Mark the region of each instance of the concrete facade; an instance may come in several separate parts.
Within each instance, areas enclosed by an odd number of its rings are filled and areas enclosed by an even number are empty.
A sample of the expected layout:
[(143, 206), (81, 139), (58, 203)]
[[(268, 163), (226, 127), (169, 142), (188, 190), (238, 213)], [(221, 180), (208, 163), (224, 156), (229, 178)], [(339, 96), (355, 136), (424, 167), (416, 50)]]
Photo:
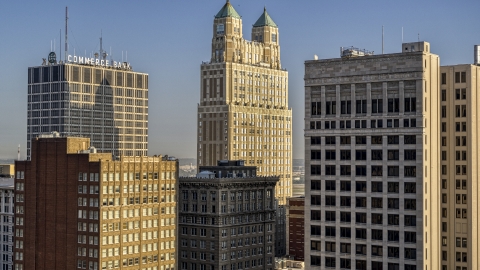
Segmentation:
[(480, 88), (480, 67), (468, 64), (463, 65), (441, 66), (441, 95), (440, 99), (441, 109), (440, 119), (441, 125), (441, 208), (441, 233), (442, 239), (441, 246), (442, 254), (441, 258), (442, 270), (451, 269), (459, 270), (480, 269), (479, 213), (478, 198), (480, 194), (480, 187), (478, 183), (478, 173), (480, 152), (478, 142), (479, 127), (477, 109), (480, 104), (480, 96), (478, 92)]
[(218, 160), (245, 160), (247, 166), (258, 166), (258, 175), (279, 175), (281, 179), (276, 190), (276, 196), (282, 206), (286, 203), (286, 198), (292, 195), (292, 139), (291, 131), (292, 111), (288, 107), (288, 72), (281, 68), (280, 57), (279, 30), (264, 9), (262, 16), (271, 20), (269, 24), (259, 24), (252, 28), (252, 41), (245, 40), (242, 35), (242, 20), (228, 0), (214, 20), (211, 58), (209, 62), (202, 63), (200, 78), (200, 101), (198, 106), (197, 151), (198, 166), (215, 165)]
[(176, 268), (176, 196), (178, 172), (178, 161), (163, 157), (125, 157), (118, 161), (111, 161), (111, 153), (94, 153), (90, 147), (90, 138), (60, 137), (40, 138), (32, 139), (32, 155), (30, 161), (16, 161), (15, 194), (17, 198), (15, 216), (15, 269), (117, 269), (170, 270)]
[(305, 61), (305, 175), (306, 179), (305, 208), (305, 265), (310, 269), (332, 268), (339, 269), (440, 269), (440, 188), (438, 167), (440, 163), (439, 138), (439, 56), (431, 54), (428, 42), (402, 43), (402, 53)]
[[(275, 265), (274, 259), (275, 247), (275, 204), (274, 189), (280, 177), (274, 177), (256, 176), (255, 167), (249, 166), (218, 166), (218, 170), (230, 170), (233, 176), (219, 178), (215, 176), (215, 171), (204, 171), (202, 166), (197, 177), (179, 178), (179, 189), (180, 195), (179, 202), (179, 269), (183, 270), (200, 269), (216, 269), (220, 270), (241, 269), (273, 269)], [(233, 171), (243, 170), (248, 176), (237, 177)], [(213, 166), (207, 166), (211, 170)]]

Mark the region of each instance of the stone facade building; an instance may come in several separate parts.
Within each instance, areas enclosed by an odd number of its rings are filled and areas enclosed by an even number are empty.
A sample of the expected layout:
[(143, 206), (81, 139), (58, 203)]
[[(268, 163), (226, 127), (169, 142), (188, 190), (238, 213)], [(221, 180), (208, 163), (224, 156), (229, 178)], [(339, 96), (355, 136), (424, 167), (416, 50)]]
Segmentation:
[(426, 42), (403, 43), (401, 53), (375, 55), (354, 49), (342, 49), (342, 58), (305, 61), (305, 174), (306, 178), (305, 207), (305, 265), (310, 269), (332, 268), (337, 269), (441, 269), (440, 257), (440, 172), (436, 169), (440, 166), (439, 119), (439, 79), (440, 69), (438, 56), (430, 53), (430, 45)]
[(0, 242), (1, 246), (0, 255), (0, 269), (5, 270), (13, 270), (13, 264), (14, 232), (14, 198), (15, 200), (14, 191), (14, 178), (0, 178), (0, 229), (1, 227), (0, 236)]
[(478, 124), (480, 120), (476, 111), (480, 104), (480, 69), (479, 65), (463, 64), (462, 65), (442, 66), (440, 70), (441, 76), (440, 90), (441, 94), (440, 100), (441, 112), (440, 118), (441, 154), (441, 212), (441, 235), (442, 239), (441, 246), (442, 253), (441, 258), (442, 270), (453, 269), (459, 270), (480, 269), (480, 245), (478, 224), (479, 220), (478, 213), (479, 209), (478, 200), (480, 193), (480, 187), (478, 183), (478, 174), (480, 151), (477, 138), (480, 133)]
[(14, 264), (16, 270), (41, 269), (114, 269), (171, 270), (176, 269), (176, 196), (178, 171), (178, 161), (167, 157), (123, 157), (117, 161), (112, 161), (112, 153), (96, 153), (95, 148), (90, 147), (90, 139), (84, 138), (49, 136), (45, 139), (41, 136), (32, 140), (31, 161), (16, 161), (15, 194), (17, 198), (15, 208), (15, 253)]
[(200, 102), (198, 106), (197, 149), (198, 166), (215, 165), (218, 160), (245, 160), (246, 165), (258, 167), (258, 175), (280, 175), (280, 180), (275, 194), (281, 206), (286, 203), (286, 198), (292, 195), (292, 111), (288, 107), (288, 72), (281, 68), (279, 37), (279, 29), (265, 9), (253, 26), (250, 41), (243, 39), (242, 18), (228, 1), (214, 18), (211, 58), (209, 62), (202, 63), (201, 70)]
[(107, 67), (93, 64), (65, 63), (60, 62), (41, 66), (29, 67), (28, 72), (27, 146), (27, 157), (31, 157), (31, 140), (40, 135), (50, 132), (58, 132), (63, 136), (81, 136), (90, 138), (93, 146), (100, 152), (111, 153), (115, 156), (142, 156), (147, 155), (148, 143), (148, 74), (135, 72), (131, 68), (117, 67)]
[(279, 177), (258, 176), (254, 166), (242, 166), (243, 161), (229, 161), (225, 162), (219, 162), (219, 166), (200, 167), (200, 173), (195, 177), (179, 178), (179, 245), (179, 269), (183, 270), (200, 269), (210, 270), (253, 269), (274, 269), (275, 221), (275, 202), (274, 191)]

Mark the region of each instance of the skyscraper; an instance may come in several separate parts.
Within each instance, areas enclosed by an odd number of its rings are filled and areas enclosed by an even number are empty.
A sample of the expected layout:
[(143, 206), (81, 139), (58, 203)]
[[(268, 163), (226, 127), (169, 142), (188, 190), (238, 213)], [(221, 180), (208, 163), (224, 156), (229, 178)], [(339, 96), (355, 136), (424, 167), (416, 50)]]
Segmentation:
[(49, 62), (45, 61), (42, 66), (30, 67), (28, 73), (27, 157), (31, 156), (31, 140), (42, 133), (55, 132), (69, 136), (81, 136), (90, 138), (94, 147), (100, 152), (111, 153), (115, 156), (138, 156), (147, 155), (148, 143), (148, 75), (144, 73), (134, 72), (128, 63), (119, 63), (107, 60), (103, 57), (88, 58), (74, 55), (68, 55), (65, 62), (56, 62), (54, 52)]
[(480, 148), (478, 144), (478, 137), (480, 133), (478, 125), (480, 119), (476, 111), (480, 104), (480, 69), (478, 61), (475, 65), (467, 64), (447, 66), (442, 66), (440, 70), (441, 74), (441, 101), (440, 131), (441, 141), (441, 229), (442, 270), (451, 269), (479, 269), (480, 265), (479, 257), (480, 247), (478, 224), (479, 224), (479, 210), (478, 197), (480, 193), (478, 182), (478, 174), (479, 166), (477, 162), (480, 156)]
[(286, 204), (286, 198), (292, 195), (292, 147), (291, 134), (292, 112), (288, 107), (288, 72), (280, 67), (279, 29), (265, 9), (253, 26), (251, 36), (252, 41), (248, 41), (243, 38), (242, 18), (228, 1), (214, 17), (211, 60), (201, 64), (201, 85), (200, 102), (198, 106), (197, 158), (199, 166), (216, 165), (218, 160), (245, 160), (247, 166), (258, 166), (257, 175), (280, 175), (280, 180), (276, 189), (276, 196), (281, 204)]
[(31, 269), (87, 269), (91, 270), (108, 269), (135, 269), (170, 270), (176, 268), (176, 193), (178, 173), (178, 161), (167, 157), (122, 157), (114, 162), (110, 153), (96, 153), (88, 138), (60, 137), (56, 135), (42, 135), (32, 140), (31, 161), (16, 161), (15, 196), (15, 248), (14, 269), (22, 270)]
[(440, 174), (438, 169), (440, 164), (439, 123), (439, 56), (430, 53), (430, 44), (426, 42), (403, 43), (401, 53), (377, 55), (353, 48), (342, 48), (341, 58), (305, 61), (305, 174), (306, 178), (305, 209), (305, 265), (311, 269), (333, 268), (338, 269), (440, 269)]

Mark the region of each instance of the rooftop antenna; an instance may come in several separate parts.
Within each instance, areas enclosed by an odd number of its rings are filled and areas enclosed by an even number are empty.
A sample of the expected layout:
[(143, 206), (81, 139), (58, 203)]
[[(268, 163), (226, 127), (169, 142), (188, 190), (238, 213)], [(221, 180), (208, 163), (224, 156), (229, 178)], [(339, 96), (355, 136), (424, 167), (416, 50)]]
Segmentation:
[(384, 27), (382, 24), (382, 54), (384, 54)]
[(128, 51), (126, 51), (126, 56), (124, 57), (126, 57), (125, 61), (128, 62)]
[(51, 51), (50, 49), (51, 53), (53, 51), (53, 47), (52, 40), (51, 41)]
[(59, 32), (60, 32), (60, 38), (59, 45), (60, 51), (59, 49), (60, 54), (59, 57), (61, 63), (61, 41), (62, 43), (61, 38), (61, 31), (62, 33), (61, 28)]
[(64, 55), (65, 59), (63, 60), (66, 60), (68, 49), (68, 7), (67, 5), (65, 12), (65, 57)]
[(420, 34), (418, 32), (418, 43), (420, 40)]
[(103, 55), (102, 40), (102, 36), (103, 34), (101, 29), (100, 45), (100, 55), (102, 56)]
[(18, 160), (20, 160), (20, 143), (18, 146), (17, 159)]

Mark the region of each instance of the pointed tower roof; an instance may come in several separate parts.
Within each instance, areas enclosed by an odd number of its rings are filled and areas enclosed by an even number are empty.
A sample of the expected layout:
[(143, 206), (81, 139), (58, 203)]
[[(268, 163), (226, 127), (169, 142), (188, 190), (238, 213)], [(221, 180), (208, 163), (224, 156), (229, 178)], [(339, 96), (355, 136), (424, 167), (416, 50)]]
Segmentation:
[(264, 11), (260, 17), (253, 26), (254, 27), (260, 27), (267, 26), (276, 27), (277, 29), (277, 25), (269, 15), (266, 10), (266, 7), (264, 7)]
[(222, 8), (217, 14), (215, 17), (216, 18), (234, 17), (235, 18), (241, 19), (241, 17), (230, 3), (230, 2), (231, 1), (227, 0), (225, 5)]

